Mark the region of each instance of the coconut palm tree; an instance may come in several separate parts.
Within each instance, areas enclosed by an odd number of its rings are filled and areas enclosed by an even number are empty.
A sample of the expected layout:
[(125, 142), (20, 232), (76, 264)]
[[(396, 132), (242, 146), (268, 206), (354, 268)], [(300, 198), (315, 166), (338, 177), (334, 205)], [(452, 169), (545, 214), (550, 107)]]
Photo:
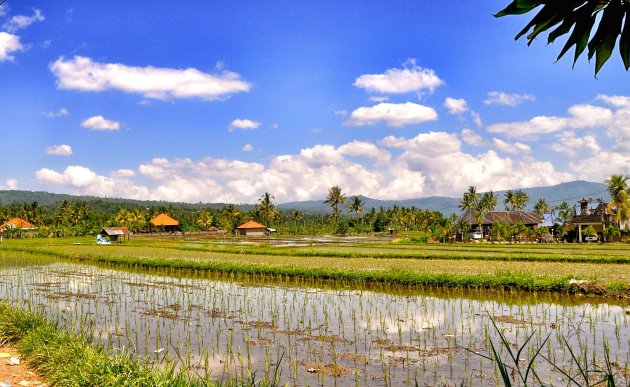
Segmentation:
[(514, 191), (514, 195), (512, 203), (513, 207), (513, 210), (525, 210), (527, 203), (529, 200), (529, 196), (524, 192), (520, 190)]
[(608, 185), (608, 191), (611, 196), (611, 200), (607, 207), (609, 211), (614, 211), (617, 223), (617, 227), (621, 229), (621, 222), (627, 220), (630, 216), (630, 196), (628, 184), (628, 180), (630, 180), (630, 176), (618, 175), (613, 175), (604, 182)]
[(486, 212), (493, 211), (497, 205), (497, 196), (491, 191), (489, 191), (482, 194), (481, 195), (479, 201), (479, 206), (481, 211)]
[(234, 232), (235, 228), (236, 227), (235, 222), (241, 214), (238, 208), (233, 204), (229, 204), (228, 206), (224, 207), (222, 211), (222, 215), (228, 220), (231, 232)]
[(266, 191), (259, 200), (259, 213), (261, 217), (262, 222), (268, 227), (270, 220), (274, 218), (277, 214), (277, 210), (275, 205), (273, 202), (274, 197)]
[(298, 230), (298, 223), (303, 220), (304, 220), (304, 214), (298, 210), (293, 210), (291, 213), (291, 221), (292, 219), (295, 223), (296, 229), (296, 234)]
[(342, 190), (339, 186), (334, 186), (328, 189), (328, 194), (324, 203), (330, 206), (333, 210), (332, 216), (336, 224), (338, 222), (340, 215), (339, 206), (345, 204), (347, 200), (345, 195)]
[(481, 195), (477, 192), (476, 187), (470, 185), (468, 191), (464, 193), (463, 198), (459, 206), (464, 212), (470, 212), (475, 218), (479, 227), (479, 230), (483, 239), (483, 212), (479, 204), (481, 199)]
[(354, 212), (358, 220), (360, 212), (361, 214), (364, 210), (363, 205), (364, 207), (365, 203), (360, 197), (355, 195), (350, 198), (349, 204), (350, 210)]
[(535, 213), (541, 216), (545, 213), (550, 212), (551, 208), (548, 204), (544, 198), (541, 198), (535, 203), (533, 208)]
[(198, 219), (197, 217), (196, 224), (198, 225), (204, 230), (206, 230), (211, 227), (214, 220), (214, 219), (213, 215), (209, 212), (205, 210), (202, 210), (199, 214)]

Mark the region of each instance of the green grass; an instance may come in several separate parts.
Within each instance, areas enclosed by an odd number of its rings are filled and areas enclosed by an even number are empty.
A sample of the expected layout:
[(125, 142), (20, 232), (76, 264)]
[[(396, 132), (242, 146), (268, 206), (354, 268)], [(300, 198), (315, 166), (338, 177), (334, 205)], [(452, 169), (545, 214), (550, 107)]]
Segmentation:
[(102, 349), (91, 344), (87, 338), (62, 331), (56, 326), (47, 322), (43, 316), (24, 311), (0, 302), (0, 340), (15, 344), (31, 366), (35, 369), (52, 385), (75, 386), (193, 386), (202, 385), (202, 381), (189, 380), (184, 373), (151, 368), (133, 359), (128, 352), (120, 352), (115, 355), (108, 354)]
[[(291, 247), (275, 247), (267, 245), (246, 245), (224, 244), (211, 240), (133, 238), (131, 242), (119, 245), (97, 246), (91, 239), (65, 240), (26, 240), (10, 241), (0, 246), (0, 251), (44, 254), (53, 258), (77, 259), (140, 268), (169, 269), (196, 272), (218, 271), (231, 273), (258, 274), (368, 282), (476, 289), (509, 289), (529, 291), (580, 292), (627, 297), (630, 293), (630, 246), (621, 244), (599, 245), (514, 245), (458, 244), (417, 245), (389, 243), (350, 245)], [(597, 281), (593, 286), (583, 287), (568, 284), (571, 278)]]

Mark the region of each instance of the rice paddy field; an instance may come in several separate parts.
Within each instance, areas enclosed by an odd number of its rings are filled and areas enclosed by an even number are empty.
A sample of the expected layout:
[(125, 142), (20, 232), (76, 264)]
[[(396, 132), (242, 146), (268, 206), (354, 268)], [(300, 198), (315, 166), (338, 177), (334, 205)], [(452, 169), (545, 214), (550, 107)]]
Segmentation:
[(599, 245), (423, 245), (379, 240), (320, 238), (253, 243), (241, 241), (136, 238), (120, 245), (96, 246), (92, 240), (5, 240), (0, 246), (0, 298), (16, 306), (41, 314), (64, 330), (84, 335), (111, 353), (130, 352), (137, 360), (157, 367), (181, 369), (194, 380), (227, 384), (233, 380), (248, 380), (265, 385), (370, 385), (377, 386), (400, 385), (504, 385), (496, 357), (503, 359), (515, 384), (523, 374), (530, 384), (563, 385), (588, 385), (582, 375), (587, 371), (590, 384), (608, 374), (614, 375), (616, 385), (630, 385), (630, 245)]

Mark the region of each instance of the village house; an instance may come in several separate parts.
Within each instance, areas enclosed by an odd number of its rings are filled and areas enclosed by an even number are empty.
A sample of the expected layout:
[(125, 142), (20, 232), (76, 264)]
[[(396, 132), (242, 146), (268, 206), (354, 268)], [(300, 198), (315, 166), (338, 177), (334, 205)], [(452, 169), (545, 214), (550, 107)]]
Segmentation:
[(16, 217), (7, 221), (0, 226), (0, 234), (7, 234), (12, 231), (19, 231), (21, 238), (25, 234), (31, 235), (38, 228), (26, 221), (20, 218)]
[(99, 235), (103, 236), (103, 237), (107, 236), (111, 242), (123, 241), (126, 238), (128, 241), (132, 233), (125, 227), (105, 227), (100, 231)]
[(150, 220), (150, 224), (155, 227), (161, 228), (166, 232), (172, 233), (178, 231), (179, 227), (179, 222), (166, 214), (163, 213), (158, 215)]
[(241, 236), (256, 236), (258, 237), (266, 235), (267, 230), (265, 226), (252, 220), (251, 220), (237, 227), (238, 234)]
[[(597, 239), (603, 240), (604, 230), (611, 225), (617, 226), (614, 210), (608, 209), (608, 203), (600, 202), (593, 209), (589, 205), (589, 201), (584, 198), (578, 201), (580, 208), (578, 213), (576, 210), (570, 222), (568, 230), (569, 236), (573, 239), (579, 241), (585, 241), (584, 230), (591, 225), (598, 235)], [(624, 230), (628, 229), (628, 221), (622, 221), (619, 229)]]
[(477, 230), (473, 234), (476, 240), (477, 239), (481, 238), (481, 235), (486, 236), (491, 235), (492, 226), (496, 224), (501, 223), (512, 225), (516, 224), (520, 222), (530, 229), (536, 229), (544, 220), (543, 218), (532, 212), (520, 211), (491, 211), (484, 213), (481, 222), (482, 229), (479, 231), (479, 221), (472, 210), (466, 210), (459, 219), (465, 222), (474, 230)]

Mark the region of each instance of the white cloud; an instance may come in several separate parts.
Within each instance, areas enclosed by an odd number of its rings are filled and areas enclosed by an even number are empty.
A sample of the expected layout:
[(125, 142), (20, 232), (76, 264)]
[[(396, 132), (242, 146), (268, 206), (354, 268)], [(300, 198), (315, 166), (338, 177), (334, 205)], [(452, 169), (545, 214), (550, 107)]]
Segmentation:
[(11, 61), (15, 59), (12, 53), (23, 50), (24, 46), (20, 42), (20, 40), (18, 36), (4, 32), (0, 32), (0, 62), (7, 61)]
[(5, 190), (17, 190), (18, 188), (18, 180), (16, 179), (10, 178), (5, 180), (5, 185), (0, 185), (0, 189)]
[(531, 94), (518, 94), (514, 93), (510, 94), (504, 92), (492, 91), (488, 93), (489, 98), (483, 102), (487, 105), (495, 105), (516, 106), (526, 101), (535, 101), (535, 96)]
[(412, 138), (389, 136), (376, 143), (364, 141), (354, 141), (338, 146), (322, 144), (302, 149), (298, 153), (274, 156), (265, 164), (207, 157), (198, 160), (155, 158), (138, 166), (139, 176), (119, 170), (102, 176), (83, 166), (70, 166), (61, 172), (45, 168), (36, 171), (37, 182), (68, 189), (76, 193), (143, 199), (243, 203), (254, 203), (264, 191), (273, 193), (279, 202), (323, 199), (331, 186), (339, 184), (348, 195), (360, 194), (383, 199), (400, 199), (434, 195), (460, 196), (469, 185), (476, 185), (479, 190), (498, 189), (554, 184), (571, 179), (573, 175), (556, 171), (550, 163), (525, 157), (521, 159), (503, 158), (491, 150), (478, 155), (462, 152), (461, 142), (456, 134), (441, 132), (420, 133)]
[(62, 145), (56, 145), (47, 147), (45, 151), (46, 154), (48, 155), (69, 156), (73, 154), (73, 151), (70, 145), (64, 144), (60, 144)]
[(251, 144), (245, 144), (242, 149), (243, 152), (252, 152), (254, 148), (253, 147)]
[(379, 103), (388, 101), (389, 99), (389, 97), (385, 96), (372, 96), (368, 98), (371, 102)]
[(625, 108), (626, 107), (630, 107), (630, 97), (626, 96), (611, 96), (600, 94), (595, 98), (602, 101), (609, 105), (613, 105), (612, 106)]
[(89, 118), (85, 120), (81, 123), (81, 127), (88, 128), (95, 131), (118, 131), (120, 128), (120, 123), (116, 121), (106, 119), (101, 115), (97, 115)]
[(33, 9), (33, 16), (18, 15), (11, 17), (8, 21), (3, 24), (3, 29), (9, 32), (14, 33), (21, 29), (27, 28), (34, 23), (41, 22), (45, 20), (44, 16), (39, 9)]
[(471, 145), (476, 146), (480, 146), (484, 144), (483, 138), (477, 133), (473, 130), (468, 128), (466, 128), (462, 130), (461, 135), (463, 141)]
[(62, 57), (50, 65), (51, 72), (57, 77), (57, 86), (62, 89), (70, 89), (97, 92), (112, 89), (119, 90), (130, 93), (137, 93), (148, 99), (197, 98), (208, 100), (224, 99), (235, 93), (248, 92), (251, 88), (251, 84), (241, 79), (239, 74), (228, 71), (223, 71), (217, 74), (206, 74), (194, 68), (183, 69), (159, 68), (150, 66), (144, 67), (129, 66), (117, 63), (97, 63), (86, 57), (76, 56), (69, 61)]
[(66, 108), (61, 108), (57, 111), (43, 112), (42, 114), (47, 117), (52, 118), (68, 116), (69, 114), (69, 110)]
[(532, 151), (531, 147), (525, 144), (517, 142), (515, 143), (510, 143), (497, 138), (493, 138), (494, 145), (497, 149), (510, 154), (522, 154), (531, 153)]
[(447, 97), (444, 102), (443, 106), (448, 110), (449, 114), (458, 115), (463, 113), (469, 110), (467, 103), (465, 99), (458, 99)]
[(370, 107), (361, 107), (353, 111), (346, 123), (351, 126), (360, 126), (373, 125), (384, 121), (389, 126), (396, 127), (400, 127), (411, 124), (417, 124), (429, 121), (437, 120), (438, 116), (436, 111), (432, 108), (414, 103), (409, 102), (401, 104), (383, 103)]
[(262, 123), (257, 121), (255, 121), (248, 119), (235, 119), (230, 123), (229, 127), (229, 131), (231, 132), (237, 129), (241, 129), (250, 130), (256, 129), (262, 125)]
[(380, 148), (376, 145), (372, 143), (364, 141), (353, 141), (338, 147), (337, 151), (342, 155), (354, 156), (359, 157), (365, 157), (373, 160), (378, 162), (385, 163), (390, 160), (391, 156), (388, 152)]
[(4, 16), (6, 15), (8, 11), (8, 7), (6, 3), (2, 3), (1, 5), (0, 3), (0, 17)]
[(425, 90), (432, 92), (438, 87), (444, 83), (436, 74), (434, 70), (422, 68), (416, 65), (415, 60), (408, 60), (402, 69), (388, 69), (382, 74), (366, 74), (359, 76), (355, 81), (353, 86), (362, 88), (370, 92), (388, 93), (392, 93), (396, 94), (412, 92), (419, 92)]
[(482, 123), (480, 115), (476, 112), (471, 110), (470, 113), (471, 117), (473, 121), (477, 127), (481, 127), (482, 125)]
[(537, 116), (528, 121), (494, 124), (487, 127), (487, 130), (492, 133), (497, 133), (504, 134), (508, 137), (514, 138), (533, 139), (537, 135), (557, 132), (567, 127), (567, 120), (564, 118), (552, 116)]
[(592, 155), (591, 157), (581, 158), (569, 164), (570, 168), (574, 171), (578, 178), (589, 181), (603, 181), (608, 178), (613, 174), (630, 175), (630, 155), (626, 152), (617, 152), (605, 150), (600, 150)]
[(114, 178), (123, 178), (132, 177), (136, 175), (136, 174), (133, 170), (129, 169), (120, 169), (110, 173), (110, 176)]
[(488, 132), (504, 134), (508, 137), (526, 139), (536, 139), (538, 135), (558, 132), (567, 129), (581, 129), (588, 128), (603, 127), (611, 124), (614, 116), (612, 111), (606, 108), (584, 104), (577, 104), (568, 109), (570, 115), (566, 117), (548, 116), (537, 116), (528, 121), (494, 124), (487, 127)]
[(574, 133), (570, 132), (564, 132), (556, 135), (556, 141), (551, 145), (551, 149), (554, 151), (568, 156), (574, 158), (578, 156), (579, 153), (582, 158), (586, 152), (592, 154), (600, 151), (601, 149), (595, 136), (591, 134), (582, 136), (578, 136)]

